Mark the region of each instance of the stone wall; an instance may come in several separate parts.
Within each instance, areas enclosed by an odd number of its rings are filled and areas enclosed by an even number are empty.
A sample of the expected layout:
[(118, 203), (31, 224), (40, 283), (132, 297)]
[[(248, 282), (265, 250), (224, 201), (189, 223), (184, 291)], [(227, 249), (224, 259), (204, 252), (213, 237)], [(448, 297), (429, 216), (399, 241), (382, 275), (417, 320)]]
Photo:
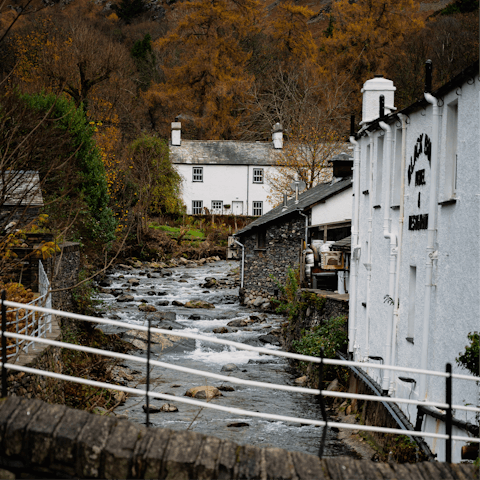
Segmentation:
[(272, 223), (265, 226), (265, 248), (257, 248), (257, 233), (261, 228), (256, 228), (253, 232), (249, 232), (240, 240), (245, 246), (244, 288), (240, 300), (247, 305), (251, 305), (257, 307), (264, 306), (269, 309), (269, 300), (278, 288), (270, 276), (274, 277), (283, 285), (286, 279), (288, 268), (297, 268), (299, 264), (301, 246), (301, 242), (304, 238), (305, 226), (305, 218), (299, 217), (290, 217), (277, 223)]

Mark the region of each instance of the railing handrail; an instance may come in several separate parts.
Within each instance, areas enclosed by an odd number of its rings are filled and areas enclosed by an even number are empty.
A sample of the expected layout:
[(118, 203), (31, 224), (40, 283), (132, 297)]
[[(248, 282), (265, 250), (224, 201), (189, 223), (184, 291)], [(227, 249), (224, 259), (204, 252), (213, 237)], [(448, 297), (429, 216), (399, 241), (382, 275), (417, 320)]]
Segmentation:
[[(446, 378), (450, 376), (445, 372), (382, 364), (325, 358), (322, 360), (318, 357), (316, 357), (262, 347), (257, 347), (219, 338), (187, 332), (180, 330), (169, 330), (156, 327), (151, 327), (151, 332), (167, 335), (193, 339), (229, 346), (243, 350), (252, 351), (269, 355), (316, 363), (323, 363), (328, 365), (347, 366), (355, 366), (363, 368), (374, 368), (384, 370), (388, 370), (424, 374)], [(149, 327), (115, 320), (83, 315), (31, 305), (29, 308), (36, 311), (47, 313), (61, 317), (87, 321), (141, 331), (148, 332)], [(480, 381), (480, 377), (471, 375), (457, 374), (452, 373), (451, 377), (457, 379), (478, 382)], [(4, 305), (16, 307), (23, 304), (6, 300)]]

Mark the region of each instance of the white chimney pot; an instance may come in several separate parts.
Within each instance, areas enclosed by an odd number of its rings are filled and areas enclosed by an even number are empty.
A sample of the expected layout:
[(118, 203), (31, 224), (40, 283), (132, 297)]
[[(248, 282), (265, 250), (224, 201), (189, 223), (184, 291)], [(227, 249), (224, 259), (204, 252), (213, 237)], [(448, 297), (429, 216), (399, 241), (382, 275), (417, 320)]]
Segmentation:
[(283, 129), (281, 124), (280, 123), (276, 123), (273, 128), (272, 138), (274, 147), (276, 149), (282, 149), (283, 147)]
[(375, 78), (366, 81), (361, 91), (363, 94), (362, 119), (361, 124), (371, 122), (379, 118), (379, 110), (380, 96), (384, 94), (385, 102), (385, 114), (387, 114), (394, 109), (394, 93), (396, 89), (391, 80), (386, 79), (381, 76), (375, 76)]
[(180, 146), (181, 144), (181, 122), (172, 122), (171, 125), (172, 133), (171, 142), (172, 146)]

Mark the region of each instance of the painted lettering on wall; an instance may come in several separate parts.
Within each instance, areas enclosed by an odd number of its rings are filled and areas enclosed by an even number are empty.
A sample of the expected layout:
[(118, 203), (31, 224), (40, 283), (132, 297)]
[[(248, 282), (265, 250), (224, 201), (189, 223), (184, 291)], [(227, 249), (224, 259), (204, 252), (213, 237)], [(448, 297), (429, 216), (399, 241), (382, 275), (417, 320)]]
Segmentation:
[(409, 216), (409, 227), (408, 225), (409, 230), (424, 230), (428, 228), (428, 214), (418, 214), (420, 215), (415, 215)]
[(422, 170), (418, 170), (415, 174), (415, 186), (425, 185), (425, 171), (423, 168)]
[(408, 181), (409, 185), (410, 185), (416, 162), (422, 153), (426, 155), (430, 165), (431, 159), (431, 151), (432, 147), (430, 138), (425, 134), (421, 134), (417, 139), (414, 149), (414, 153), (410, 160), (410, 164), (408, 167)]

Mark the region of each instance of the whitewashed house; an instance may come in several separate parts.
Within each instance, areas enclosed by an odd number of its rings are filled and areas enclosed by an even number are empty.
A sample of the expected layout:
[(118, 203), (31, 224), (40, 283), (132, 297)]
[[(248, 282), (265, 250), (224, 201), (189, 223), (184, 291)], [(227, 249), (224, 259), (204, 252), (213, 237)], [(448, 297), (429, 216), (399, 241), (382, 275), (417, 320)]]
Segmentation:
[(260, 216), (272, 209), (273, 205), (269, 200), (270, 189), (266, 179), (273, 168), (277, 170), (275, 153), (283, 148), (283, 133), (280, 124), (274, 126), (272, 142), (213, 141), (181, 140), (181, 122), (173, 122), (170, 149), (170, 159), (183, 179), (182, 188), (183, 201), (187, 208), (187, 213), (193, 215), (206, 213)]
[[(423, 99), (399, 112), (394, 109), (394, 87), (391, 81), (377, 77), (365, 83), (363, 89), (363, 113), (360, 131), (350, 139), (354, 147), (354, 204), (352, 220), (352, 261), (350, 277), (349, 352), (356, 361), (376, 361), (398, 366), (444, 371), (447, 362), (452, 364), (454, 373), (470, 374), (456, 364), (456, 359), (467, 345), (467, 333), (480, 330), (480, 233), (479, 68), (478, 62), (435, 92), (427, 92)], [(367, 373), (380, 384), (384, 392), (398, 397), (425, 400), (445, 401), (445, 378), (410, 373), (369, 369)], [(445, 412), (432, 407), (426, 408), (398, 403), (412, 424), (423, 431), (445, 433)], [(453, 405), (478, 404), (478, 388), (475, 383), (453, 379)], [(457, 410), (452, 434), (475, 430), (462, 422), (475, 420), (473, 415)], [(440, 461), (445, 459), (445, 442), (424, 438)], [(460, 461), (460, 444), (454, 442), (453, 461)]]

